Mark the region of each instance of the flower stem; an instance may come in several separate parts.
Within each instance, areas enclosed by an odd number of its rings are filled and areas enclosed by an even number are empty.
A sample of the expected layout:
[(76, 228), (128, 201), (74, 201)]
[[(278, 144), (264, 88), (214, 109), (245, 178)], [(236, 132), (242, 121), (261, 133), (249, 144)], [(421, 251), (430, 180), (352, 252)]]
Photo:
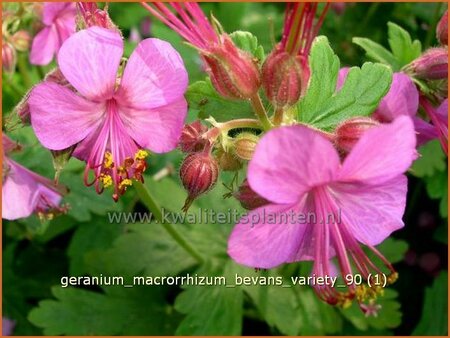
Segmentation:
[(282, 122), (283, 121), (284, 109), (282, 108), (277, 108), (274, 115), (273, 122), (275, 126), (279, 126)]
[(153, 216), (176, 242), (187, 252), (200, 264), (204, 263), (204, 259), (198, 251), (192, 246), (188, 242), (176, 228), (171, 224), (164, 222), (162, 212), (160, 208), (154, 198), (144, 184), (140, 182), (135, 182), (134, 185), (137, 192), (142, 202), (148, 209), (152, 214)]
[(267, 115), (267, 113), (263, 105), (261, 98), (258, 93), (254, 95), (254, 96), (250, 98), (250, 101), (256, 115), (260, 121), (262, 125), (265, 130), (268, 130), (272, 128), (272, 125)]

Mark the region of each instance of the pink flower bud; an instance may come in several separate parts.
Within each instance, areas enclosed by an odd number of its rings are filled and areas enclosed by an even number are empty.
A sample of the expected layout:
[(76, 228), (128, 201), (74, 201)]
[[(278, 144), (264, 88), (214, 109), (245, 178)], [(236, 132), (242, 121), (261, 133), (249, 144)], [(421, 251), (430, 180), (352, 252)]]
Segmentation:
[(298, 101), (302, 92), (302, 68), (299, 59), (294, 55), (280, 49), (275, 49), (267, 58), (262, 68), (262, 84), (267, 97), (272, 104), (276, 107), (280, 107), (291, 106)]
[(229, 151), (225, 151), (224, 149), (220, 148), (217, 152), (216, 156), (217, 158), (220, 169), (224, 170), (225, 171), (237, 171), (242, 168), (243, 163), (231, 152)]
[(438, 24), (436, 28), (436, 36), (439, 42), (443, 45), (448, 45), (448, 12), (447, 9)]
[(363, 134), (368, 130), (380, 124), (373, 119), (368, 117), (356, 117), (347, 120), (342, 123), (338, 125), (335, 131), (335, 140), (337, 148), (344, 153), (350, 152), (351, 150)]
[(25, 52), (29, 49), (31, 38), (30, 34), (26, 31), (22, 30), (18, 31), (12, 35), (11, 39), (11, 43), (17, 51)]
[(208, 71), (210, 75), (213, 86), (217, 90), (219, 94), (226, 98), (233, 99), (248, 99), (256, 94), (261, 84), (261, 77), (257, 64), (250, 54), (238, 49), (227, 35), (221, 35), (221, 43), (214, 45), (203, 52), (203, 56), (209, 68)]
[(259, 140), (259, 137), (249, 132), (245, 132), (238, 135), (234, 141), (234, 147), (236, 156), (241, 159), (246, 160), (250, 160), (253, 156), (256, 146)]
[(265, 199), (252, 190), (249, 184), (247, 179), (245, 179), (234, 196), (240, 203), (243, 208), (248, 210), (252, 210), (271, 203)]
[(195, 152), (203, 150), (208, 141), (207, 139), (202, 139), (201, 136), (207, 131), (207, 127), (201, 124), (202, 123), (198, 120), (190, 124), (185, 125), (182, 132), (179, 144), (182, 151), (186, 153)]
[(13, 46), (9, 43), (3, 41), (2, 50), (2, 63), (3, 69), (6, 73), (10, 73), (10, 74), (14, 72), (17, 60), (17, 55), (16, 51)]
[(180, 169), (180, 175), (183, 185), (188, 192), (188, 196), (182, 210), (186, 212), (192, 203), (197, 197), (211, 189), (217, 181), (219, 170), (218, 164), (209, 152), (200, 152), (198, 153), (192, 153), (185, 158)]
[(446, 47), (441, 47), (437, 48), (431, 48), (424, 52), (420, 57), (409, 64), (406, 68), (407, 72), (416, 77), (420, 79), (430, 80), (445, 79), (448, 77), (448, 51)]
[(96, 2), (77, 2), (77, 7), (79, 14), (77, 18), (77, 22), (78, 30), (85, 29), (93, 26), (97, 26), (113, 30), (119, 31), (115, 24), (111, 20), (107, 11), (107, 5), (103, 10), (98, 8)]

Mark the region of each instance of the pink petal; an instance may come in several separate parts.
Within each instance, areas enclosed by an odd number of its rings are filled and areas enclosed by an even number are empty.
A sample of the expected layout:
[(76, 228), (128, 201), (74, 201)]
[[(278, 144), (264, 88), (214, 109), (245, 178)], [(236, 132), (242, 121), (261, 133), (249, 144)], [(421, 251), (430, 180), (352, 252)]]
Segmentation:
[(340, 163), (338, 154), (331, 143), (318, 133), (304, 126), (292, 126), (274, 129), (269, 132), (260, 140), (253, 157), (249, 164), (248, 176), (249, 184), (254, 191), (266, 199), (275, 203), (286, 204), (297, 202), (303, 194), (315, 185), (326, 183), (333, 180)]
[(69, 37), (75, 33), (76, 29), (75, 15), (75, 11), (65, 11), (57, 19), (54, 23), (54, 25), (58, 33), (59, 38), (58, 43), (57, 50), (59, 50), (62, 45)]
[(136, 48), (130, 57), (126, 66), (119, 90), (116, 96), (119, 102), (124, 105), (138, 109), (148, 109), (163, 106), (178, 100), (184, 95), (188, 84), (188, 76), (182, 60), (177, 51), (167, 42), (157, 39), (144, 39)]
[(339, 91), (342, 87), (345, 82), (347, 76), (350, 69), (350, 67), (344, 67), (339, 70), (337, 82), (336, 87), (336, 91)]
[(337, 184), (333, 185), (334, 195), (341, 212), (341, 219), (342, 223), (337, 226), (347, 226), (351, 233), (355, 236), (357, 240), (365, 244), (372, 245), (377, 245), (387, 238), (392, 232), (401, 228), (405, 225), (402, 220), (406, 204), (407, 186), (407, 178), (403, 174), (379, 185), (353, 184)]
[(51, 25), (58, 16), (62, 14), (60, 13), (67, 10), (73, 10), (71, 11), (75, 12), (75, 3), (53, 2), (46, 2), (44, 4), (42, 20), (45, 25)]
[(59, 150), (67, 148), (79, 142), (83, 139), (97, 127), (102, 120), (104, 109), (104, 104), (91, 102), (84, 99), (67, 88), (51, 82), (45, 82), (36, 86), (30, 93), (29, 102), (32, 126), (40, 142), (46, 147), (53, 150)]
[(394, 73), (391, 87), (387, 95), (383, 98), (374, 114), (374, 117), (383, 122), (391, 122), (397, 117), (402, 115), (413, 116), (417, 113), (419, 105), (419, 95), (416, 86), (408, 76), (402, 73)]
[(52, 60), (55, 53), (58, 42), (58, 38), (54, 27), (44, 27), (34, 38), (32, 44), (30, 55), (30, 63), (36, 65), (45, 65), (49, 64)]
[(275, 216), (279, 221), (283, 214), (288, 214), (291, 210), (297, 212), (292, 205), (279, 205), (271, 204), (251, 211), (248, 215), (243, 217), (233, 230), (228, 241), (228, 253), (230, 257), (238, 263), (251, 267), (262, 268), (272, 268), (284, 263), (294, 261), (298, 249), (304, 239), (305, 225), (288, 222), (280, 222), (275, 220)]
[(413, 123), (411, 118), (406, 116), (400, 116), (389, 124), (384, 124), (366, 131), (356, 144), (345, 160), (339, 175), (340, 181), (363, 181), (367, 183), (382, 183), (404, 173), (409, 167), (416, 156), (415, 145), (416, 147), (416, 137)]
[(59, 51), (58, 56), (58, 64), (63, 74), (70, 84), (74, 87), (85, 97), (91, 100), (106, 100), (112, 97), (115, 86), (117, 73), (123, 52), (123, 42), (121, 37), (117, 32), (95, 26), (78, 32), (67, 39)]
[(413, 119), (415, 128), (417, 135), (417, 147), (418, 147), (432, 140), (437, 138), (438, 136), (436, 129), (433, 125), (423, 120), (422, 118), (418, 117), (414, 117)]
[(182, 131), (187, 112), (187, 102), (182, 96), (177, 100), (165, 106), (158, 107), (153, 109), (139, 110), (125, 107), (121, 107), (121, 116), (128, 133), (142, 148), (147, 148), (156, 153), (162, 153), (170, 151), (176, 148)]
[(6, 178), (2, 186), (2, 218), (10, 220), (13, 220), (30, 216), (33, 212), (36, 206), (36, 193), (38, 186), (37, 182), (30, 177), (19, 165), (12, 161), (8, 160), (6, 162), (9, 172), (7, 172)]

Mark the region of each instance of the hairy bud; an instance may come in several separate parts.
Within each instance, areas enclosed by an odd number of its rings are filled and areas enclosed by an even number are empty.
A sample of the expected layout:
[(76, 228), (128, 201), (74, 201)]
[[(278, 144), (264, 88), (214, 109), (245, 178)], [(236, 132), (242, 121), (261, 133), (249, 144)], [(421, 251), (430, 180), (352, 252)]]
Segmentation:
[(235, 138), (234, 143), (234, 147), (235, 153), (240, 159), (247, 160), (251, 160), (257, 144), (259, 140), (259, 137), (249, 132), (245, 132), (240, 134)]
[(225, 171), (237, 171), (241, 169), (242, 167), (242, 163), (233, 153), (229, 151), (225, 151), (224, 149), (220, 148), (217, 152), (216, 156), (217, 158), (220, 169), (221, 169)]
[(7, 73), (13, 73), (15, 69), (17, 60), (17, 55), (16, 51), (13, 46), (9, 43), (3, 41), (2, 50), (2, 62), (3, 70)]
[(180, 139), (179, 145), (181, 150), (186, 153), (195, 152), (203, 150), (205, 146), (209, 141), (200, 137), (208, 130), (206, 126), (202, 125), (200, 121), (198, 120), (190, 124), (186, 124), (183, 129)]
[(438, 48), (431, 48), (426, 51), (418, 58), (406, 66), (405, 70), (412, 75), (420, 79), (428, 80), (432, 80), (445, 79), (448, 77), (448, 51), (446, 47), (442, 47)]
[(31, 38), (30, 34), (26, 31), (22, 30), (18, 31), (12, 35), (11, 39), (11, 43), (17, 51), (24, 52), (28, 50), (30, 46)]
[(436, 28), (436, 36), (439, 42), (443, 45), (448, 45), (448, 11), (446, 10), (444, 14), (440, 20)]
[(299, 99), (302, 92), (302, 70), (300, 60), (294, 55), (292, 55), (285, 51), (276, 48), (267, 58), (262, 68), (262, 84), (266, 95), (270, 102), (277, 108), (281, 108), (295, 104)]
[(373, 119), (368, 117), (356, 117), (347, 120), (338, 125), (335, 131), (335, 139), (336, 145), (343, 153), (347, 153), (351, 151), (351, 150), (363, 134), (368, 130), (380, 124)]
[(192, 153), (185, 158), (180, 169), (180, 176), (183, 185), (188, 192), (188, 196), (182, 210), (186, 212), (192, 203), (197, 197), (211, 189), (217, 181), (219, 170), (218, 164), (209, 152), (200, 152), (198, 153)]
[(222, 96), (229, 99), (248, 99), (256, 94), (261, 84), (261, 79), (260, 72), (256, 63), (253, 59), (251, 55), (237, 48), (232, 41), (227, 35), (221, 35), (221, 43), (213, 46), (203, 53), (203, 57), (207, 64), (212, 83), (214, 87), (218, 92)]
[(252, 210), (271, 203), (265, 199), (252, 190), (249, 184), (247, 179), (245, 179), (234, 196), (240, 203), (243, 208), (247, 210)]

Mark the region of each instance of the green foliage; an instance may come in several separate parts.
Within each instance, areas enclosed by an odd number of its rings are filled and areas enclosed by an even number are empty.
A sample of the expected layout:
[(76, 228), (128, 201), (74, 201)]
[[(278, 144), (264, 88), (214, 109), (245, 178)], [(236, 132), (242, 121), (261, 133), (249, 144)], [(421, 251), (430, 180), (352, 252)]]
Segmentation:
[(428, 336), (444, 336), (448, 334), (448, 272), (441, 272), (439, 276), (434, 280), (433, 285), (425, 290), (425, 300), (422, 312), (422, 316), (418, 324), (413, 332), (413, 335)]
[(264, 61), (265, 55), (264, 48), (258, 44), (258, 38), (249, 32), (241, 31), (236, 31), (229, 35), (234, 43), (241, 49), (248, 52), (260, 61)]
[(326, 37), (317, 37), (312, 47), (310, 59), (311, 77), (307, 93), (297, 106), (298, 112), (298, 118), (301, 122), (311, 124), (320, 129), (332, 129), (341, 121), (357, 116), (367, 116), (372, 113), (389, 89), (392, 78), (392, 73), (388, 67), (379, 64), (365, 63), (361, 68), (355, 67), (351, 68), (341, 89), (335, 94), (340, 61), (331, 48)]
[(219, 95), (213, 87), (209, 78), (208, 78), (203, 81), (198, 81), (189, 86), (186, 96), (191, 109), (194, 109), (198, 111), (198, 117), (201, 119), (205, 119), (212, 116), (217, 122), (227, 121), (231, 119), (248, 118), (253, 118), (254, 114), (249, 102), (245, 101), (231, 101), (226, 99)]
[[(57, 300), (45, 300), (40, 302), (38, 307), (32, 310), (28, 317), (31, 322), (44, 330), (44, 334), (49, 335), (142, 335), (171, 334), (173, 325), (177, 318), (173, 311), (165, 302), (163, 292), (156, 287), (135, 287), (131, 289), (126, 289), (122, 287), (105, 287), (105, 294), (74, 288), (53, 287), (52, 292)], [(157, 317), (159, 320), (150, 320)]]
[(367, 38), (355, 37), (352, 42), (364, 49), (368, 57), (374, 60), (382, 63), (391, 66), (394, 71), (398, 71), (403, 67), (421, 55), (422, 47), (419, 40), (415, 40), (413, 41), (409, 33), (404, 29), (398, 25), (388, 21), (388, 39), (391, 50), (391, 52), (381, 45)]

